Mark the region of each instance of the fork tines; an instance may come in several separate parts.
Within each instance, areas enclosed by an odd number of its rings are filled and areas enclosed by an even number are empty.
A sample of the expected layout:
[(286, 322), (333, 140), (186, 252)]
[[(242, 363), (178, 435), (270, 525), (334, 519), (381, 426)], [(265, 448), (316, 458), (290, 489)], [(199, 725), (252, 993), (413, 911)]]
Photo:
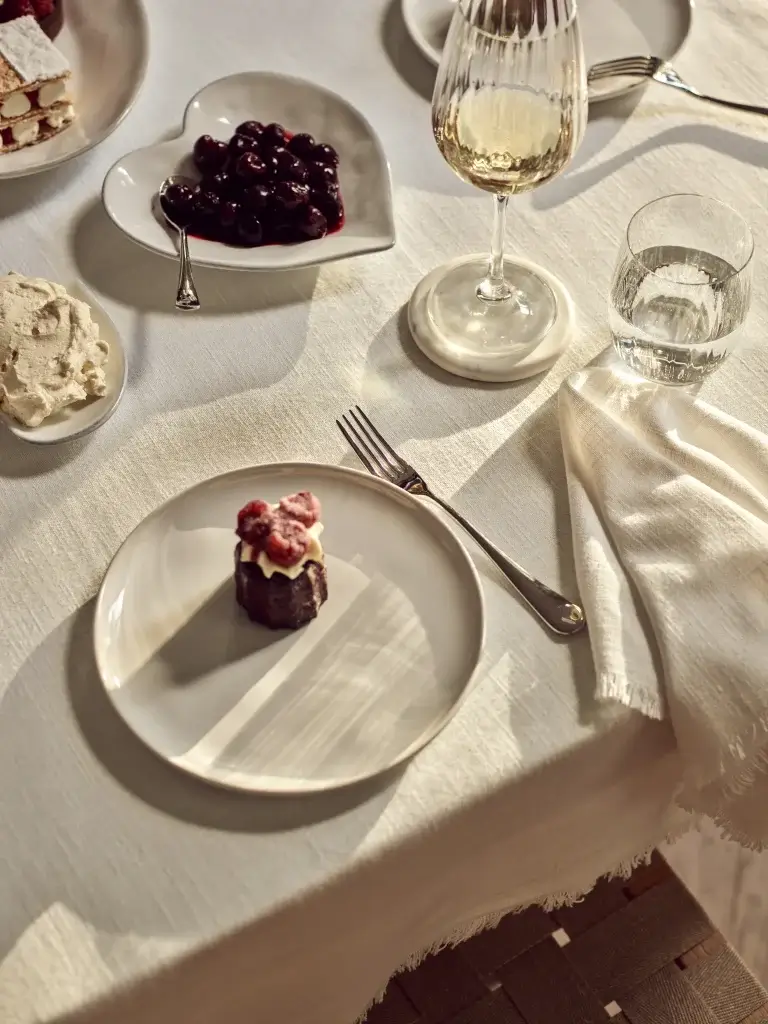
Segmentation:
[(408, 470), (408, 466), (386, 440), (359, 406), (355, 406), (335, 422), (339, 429), (361, 461), (372, 474), (391, 479)]
[(664, 63), (660, 58), (649, 56), (632, 56), (634, 57), (619, 58), (595, 64), (588, 70), (588, 80), (593, 81), (612, 76), (651, 77)]

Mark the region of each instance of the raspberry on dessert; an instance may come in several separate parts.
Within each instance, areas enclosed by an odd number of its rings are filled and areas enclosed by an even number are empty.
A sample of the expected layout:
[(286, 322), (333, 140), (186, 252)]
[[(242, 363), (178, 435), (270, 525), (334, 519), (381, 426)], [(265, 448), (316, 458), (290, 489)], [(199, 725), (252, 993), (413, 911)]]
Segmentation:
[(196, 165), (203, 173), (214, 173), (220, 170), (225, 166), (228, 156), (228, 148), (226, 143), (219, 141), (208, 135), (202, 135), (195, 143), (193, 150), (193, 157)]
[(40, 21), (52, 15), (56, 8), (56, 0), (32, 0), (32, 4), (36, 18)]
[(321, 505), (316, 496), (311, 491), (302, 491), (282, 498), (279, 503), (279, 510), (284, 516), (302, 523), (305, 527), (309, 528), (319, 521), (321, 513)]
[(265, 501), (258, 499), (246, 504), (238, 513), (236, 534), (239, 538), (254, 547), (260, 548), (272, 529), (275, 517), (271, 506)]
[(309, 546), (309, 538), (306, 527), (301, 523), (295, 520), (278, 520), (264, 542), (264, 551), (268, 558), (275, 563), (284, 567), (289, 567), (297, 564), (307, 553)]

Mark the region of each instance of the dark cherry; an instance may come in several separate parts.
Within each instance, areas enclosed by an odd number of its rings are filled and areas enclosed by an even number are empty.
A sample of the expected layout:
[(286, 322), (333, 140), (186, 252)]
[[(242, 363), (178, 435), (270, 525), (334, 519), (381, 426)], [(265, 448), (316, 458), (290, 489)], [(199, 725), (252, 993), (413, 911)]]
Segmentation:
[(259, 143), (254, 139), (247, 136), (235, 134), (229, 142), (229, 157), (233, 163), (237, 161), (239, 157), (246, 153), (259, 153)]
[(265, 126), (263, 130), (262, 140), (265, 145), (272, 147), (280, 146), (281, 147), (285, 146), (288, 140), (288, 136), (284, 127), (278, 123), (270, 123)]
[(273, 192), (271, 187), (266, 184), (257, 184), (245, 190), (242, 196), (242, 203), (243, 209), (256, 214), (262, 214), (272, 206), (273, 198)]
[(239, 222), (241, 213), (241, 207), (239, 203), (235, 201), (227, 201), (222, 204), (219, 220), (222, 227), (228, 232), (233, 230)]
[(305, 133), (298, 133), (291, 138), (286, 147), (298, 157), (303, 160), (308, 160), (312, 159), (312, 153), (316, 146), (316, 142), (312, 135)]
[(318, 239), (324, 237), (328, 231), (328, 223), (326, 218), (322, 212), (316, 207), (310, 205), (304, 208), (299, 224), (299, 229), (304, 238), (309, 239)]
[(342, 223), (344, 215), (344, 210), (342, 201), (338, 191), (330, 189), (324, 192), (317, 192), (313, 191), (309, 202), (318, 209), (325, 216), (329, 230), (335, 230)]
[(316, 145), (312, 151), (311, 158), (314, 162), (330, 166), (337, 167), (339, 162), (339, 156), (335, 149), (329, 145), (320, 143)]
[(278, 209), (290, 212), (295, 210), (307, 203), (309, 199), (310, 191), (308, 186), (294, 181), (284, 180), (276, 183), (274, 190), (274, 196), (275, 204)]
[(187, 225), (192, 219), (196, 193), (191, 187), (181, 184), (175, 184), (168, 187), (163, 196), (161, 203), (165, 211), (175, 223), (181, 226)]
[(331, 185), (337, 185), (338, 181), (337, 169), (333, 166), (317, 163), (313, 163), (308, 166), (308, 178), (310, 185), (314, 188)]
[(222, 204), (220, 197), (215, 193), (207, 191), (200, 191), (197, 195), (194, 202), (193, 207), (195, 218), (209, 219), (212, 220), (218, 217)]
[(233, 179), (230, 172), (224, 170), (212, 175), (206, 176), (201, 183), (201, 190), (212, 192), (224, 198), (230, 194), (233, 188)]
[(254, 185), (266, 180), (269, 176), (269, 171), (267, 163), (258, 155), (255, 153), (246, 152), (239, 157), (235, 165), (235, 172), (238, 178), (245, 184), (249, 185)]
[(285, 216), (276, 218), (269, 226), (269, 241), (275, 244), (291, 244), (302, 241), (303, 237), (295, 220)]
[(236, 134), (259, 140), (263, 134), (264, 130), (264, 125), (260, 122), (254, 120), (250, 120), (239, 125), (236, 130)]
[(251, 247), (255, 247), (261, 245), (263, 240), (263, 227), (261, 221), (255, 214), (247, 212), (241, 212), (238, 224), (238, 236), (242, 244)]
[(193, 158), (197, 167), (205, 173), (213, 173), (221, 169), (225, 166), (228, 156), (228, 148), (226, 143), (218, 141), (209, 135), (203, 135), (195, 142), (193, 150)]
[(285, 180), (295, 181), (303, 184), (308, 182), (308, 172), (304, 163), (292, 153), (282, 147), (277, 147), (269, 151), (266, 159), (273, 177), (278, 181)]

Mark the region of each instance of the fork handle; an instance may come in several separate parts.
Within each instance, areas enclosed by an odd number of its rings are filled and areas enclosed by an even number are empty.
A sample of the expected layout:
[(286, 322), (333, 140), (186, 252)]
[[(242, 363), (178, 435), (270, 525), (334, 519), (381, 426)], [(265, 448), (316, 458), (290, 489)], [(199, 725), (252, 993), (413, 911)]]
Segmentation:
[(663, 84), (679, 89), (701, 100), (723, 107), (761, 115), (768, 116), (768, 107), (748, 104), (736, 101), (729, 100), (705, 94), (686, 83), (677, 83), (660, 79), (654, 79)]
[(580, 633), (586, 628), (586, 620), (582, 609), (538, 580), (509, 558), (448, 503), (427, 488), (422, 492), (434, 501), (457, 522), (482, 548), (499, 568), (527, 604), (550, 630), (563, 637), (571, 637)]

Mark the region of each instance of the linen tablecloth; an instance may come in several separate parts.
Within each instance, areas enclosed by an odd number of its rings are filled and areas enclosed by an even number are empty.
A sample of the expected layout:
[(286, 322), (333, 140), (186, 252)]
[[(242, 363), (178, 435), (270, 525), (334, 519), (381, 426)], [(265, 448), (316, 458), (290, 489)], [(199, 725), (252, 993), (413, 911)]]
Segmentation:
[[(669, 806), (681, 771), (668, 727), (625, 712), (604, 722), (590, 705), (594, 674), (587, 642), (556, 644), (532, 620), (481, 555), (475, 553), (488, 604), (488, 643), (477, 685), (456, 719), (405, 771), (358, 790), (307, 801), (259, 800), (210, 790), (157, 762), (116, 720), (100, 690), (91, 651), (93, 597), (110, 556), (134, 525), (158, 503), (199, 479), (253, 462), (302, 458), (354, 465), (332, 422), (341, 409), (359, 401), (416, 465), (429, 468), (432, 483), (537, 575), (570, 593), (575, 581), (555, 400), (560, 381), (607, 345), (605, 298), (621, 232), (637, 206), (665, 192), (699, 190), (737, 203), (756, 231), (757, 285), (746, 343), (703, 390), (709, 401), (765, 430), (768, 359), (762, 341), (768, 314), (761, 253), (768, 225), (768, 122), (706, 107), (660, 87), (593, 113), (585, 142), (570, 172), (546, 188), (511, 203), (510, 250), (544, 262), (572, 290), (580, 320), (572, 346), (548, 375), (508, 387), (480, 387), (448, 377), (424, 362), (409, 343), (403, 307), (417, 281), (438, 262), (488, 245), (491, 201), (457, 181), (438, 155), (428, 126), (432, 71), (407, 40), (396, 2), (287, 0), (278, 6), (239, 0), (150, 3), (153, 59), (141, 99), (119, 131), (88, 157), (49, 175), (2, 184), (0, 241), (6, 268), (64, 280), (79, 275), (106, 305), (124, 335), (130, 359), (130, 385), (117, 416), (88, 440), (50, 453), (0, 438), (0, 872), (0, 1019), (7, 1024), (51, 1019), (170, 963), (170, 971), (97, 1020), (339, 1024), (356, 1018), (397, 967), (421, 950), (511, 906), (576, 894), (686, 824)], [(204, 311), (191, 319), (172, 312), (176, 268), (133, 245), (110, 226), (97, 197), (105, 171), (122, 152), (153, 142), (178, 124), (189, 96), (215, 77), (252, 67), (310, 77), (349, 96), (378, 129), (392, 163), (399, 245), (389, 253), (293, 274), (259, 276), (198, 272)], [(762, 0), (700, 0), (679, 70), (710, 91), (764, 99), (768, 17)]]

